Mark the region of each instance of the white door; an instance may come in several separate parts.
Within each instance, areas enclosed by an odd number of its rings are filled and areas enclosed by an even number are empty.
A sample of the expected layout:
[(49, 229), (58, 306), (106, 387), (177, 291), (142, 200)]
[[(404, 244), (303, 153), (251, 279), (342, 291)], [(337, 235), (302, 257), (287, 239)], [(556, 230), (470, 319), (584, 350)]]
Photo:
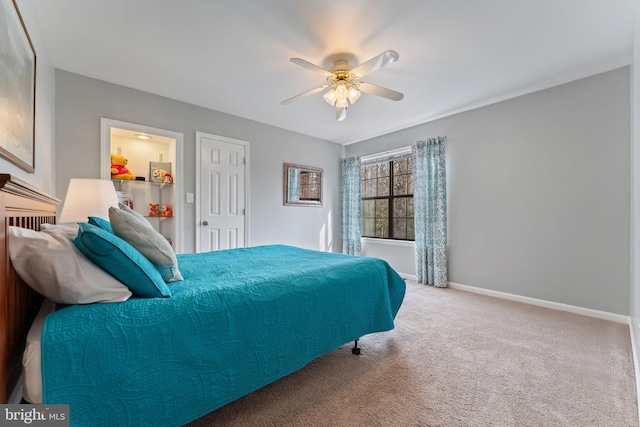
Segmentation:
[(231, 249), (246, 246), (246, 227), (247, 165), (248, 143), (218, 136), (197, 132), (196, 137), (199, 158), (197, 164), (199, 164), (197, 202), (198, 223), (197, 228), (197, 251), (204, 252), (225, 249)]

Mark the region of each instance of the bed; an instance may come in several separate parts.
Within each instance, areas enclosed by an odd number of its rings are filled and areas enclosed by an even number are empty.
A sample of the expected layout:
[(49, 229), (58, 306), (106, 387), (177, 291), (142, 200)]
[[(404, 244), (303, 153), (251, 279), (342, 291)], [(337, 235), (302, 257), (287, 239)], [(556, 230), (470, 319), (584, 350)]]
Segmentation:
[[(42, 322), (41, 347), (42, 402), (70, 404), (72, 425), (182, 425), (303, 367), (313, 359), (367, 334), (391, 330), (404, 296), (405, 283), (388, 264), (378, 259), (320, 252), (280, 245), (273, 245), (207, 253), (177, 255), (183, 280), (170, 283), (171, 296), (167, 298), (131, 298), (123, 302), (59, 306)], [(19, 359), (24, 338), (43, 298), (35, 294), (13, 273), (7, 254), (7, 245), (4, 241), (5, 271), (0, 311), (6, 312), (0, 331), (5, 349), (1, 374), (7, 389), (13, 386), (20, 371), (14, 359)], [(3, 209), (3, 228), (10, 225), (38, 229), (42, 223), (51, 222), (57, 200), (25, 185), (21, 193), (9, 192), (16, 180), (9, 176), (0, 192), (0, 199), (14, 201), (15, 206), (39, 194), (38, 211)], [(30, 295), (27, 301), (11, 301), (7, 296), (17, 289)], [(7, 327), (19, 323), (19, 327), (8, 340)]]

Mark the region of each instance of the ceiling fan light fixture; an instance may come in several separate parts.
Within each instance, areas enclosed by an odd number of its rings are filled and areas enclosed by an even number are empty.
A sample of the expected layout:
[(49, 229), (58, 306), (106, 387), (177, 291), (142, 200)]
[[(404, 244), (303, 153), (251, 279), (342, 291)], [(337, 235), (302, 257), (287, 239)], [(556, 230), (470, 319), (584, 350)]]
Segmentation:
[(348, 97), (348, 90), (346, 85), (346, 81), (341, 80), (337, 82), (336, 83), (335, 93), (338, 101), (346, 101)]
[(346, 59), (334, 60), (334, 66), (329, 69), (320, 67), (300, 58), (291, 58), (291, 62), (309, 70), (322, 75), (327, 82), (322, 85), (281, 102), (284, 106), (298, 99), (321, 92), (325, 101), (330, 105), (335, 107), (337, 121), (345, 120), (347, 107), (357, 102), (363, 92), (396, 101), (403, 99), (404, 94), (389, 89), (361, 81), (362, 77), (398, 60), (399, 56), (395, 51), (389, 50), (353, 68)]
[(336, 96), (335, 90), (332, 89), (326, 93), (323, 97), (327, 103), (328, 103), (332, 106), (335, 105), (337, 99)]
[(348, 104), (347, 99), (338, 99), (335, 104), (336, 107), (339, 108), (344, 108), (348, 107)]
[(361, 94), (359, 90), (354, 86), (349, 84), (348, 89), (348, 98), (351, 104), (354, 104), (359, 98)]

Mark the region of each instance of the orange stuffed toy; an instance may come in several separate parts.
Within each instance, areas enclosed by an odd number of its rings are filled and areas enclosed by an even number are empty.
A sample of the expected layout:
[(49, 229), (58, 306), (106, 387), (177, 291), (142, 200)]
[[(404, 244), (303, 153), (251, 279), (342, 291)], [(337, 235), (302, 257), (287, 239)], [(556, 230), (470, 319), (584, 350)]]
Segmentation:
[(150, 208), (149, 217), (155, 217), (159, 216), (159, 204), (155, 203), (149, 203)]

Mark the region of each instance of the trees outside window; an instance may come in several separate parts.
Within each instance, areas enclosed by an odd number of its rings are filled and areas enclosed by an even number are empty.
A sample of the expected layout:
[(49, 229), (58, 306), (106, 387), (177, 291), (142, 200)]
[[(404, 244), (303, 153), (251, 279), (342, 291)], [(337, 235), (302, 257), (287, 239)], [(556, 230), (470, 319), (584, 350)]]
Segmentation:
[(362, 237), (368, 237), (401, 240), (414, 240), (413, 185), (413, 164), (411, 155), (402, 158), (361, 165)]

